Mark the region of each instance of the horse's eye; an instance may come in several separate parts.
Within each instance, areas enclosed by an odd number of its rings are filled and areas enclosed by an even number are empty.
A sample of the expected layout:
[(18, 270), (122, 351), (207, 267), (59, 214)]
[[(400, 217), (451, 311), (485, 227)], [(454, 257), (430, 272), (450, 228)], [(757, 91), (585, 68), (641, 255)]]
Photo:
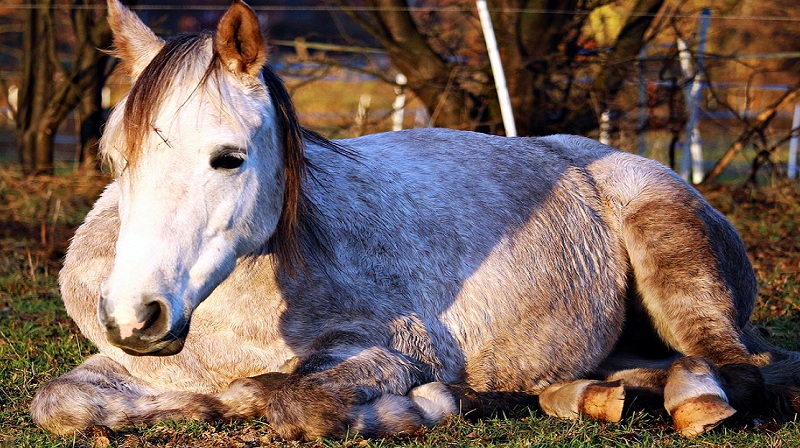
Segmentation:
[(243, 154), (237, 153), (224, 153), (219, 155), (212, 158), (210, 164), (213, 169), (223, 169), (230, 170), (238, 168), (243, 164), (244, 160)]

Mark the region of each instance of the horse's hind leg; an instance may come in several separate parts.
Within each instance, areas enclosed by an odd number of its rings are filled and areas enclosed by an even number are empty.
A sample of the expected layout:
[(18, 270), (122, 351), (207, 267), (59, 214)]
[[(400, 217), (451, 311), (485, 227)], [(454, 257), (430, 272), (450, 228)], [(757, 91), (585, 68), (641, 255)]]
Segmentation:
[(66, 434), (87, 429), (94, 426), (103, 426), (115, 429), (136, 424), (148, 424), (163, 420), (184, 419), (211, 421), (236, 416), (224, 401), (209, 395), (161, 390), (153, 387), (130, 375), (125, 368), (115, 361), (103, 355), (94, 355), (70, 372), (47, 382), (38, 390), (31, 405), (31, 411), (34, 421), (49, 431), (60, 434)]
[(741, 328), (748, 319), (754, 303), (756, 291), (755, 277), (740, 239), (729, 223), (700, 198), (676, 184), (674, 190), (666, 191), (655, 189), (641, 193), (640, 197), (626, 207), (621, 230), (630, 261), (638, 299), (646, 311), (661, 339), (672, 348), (686, 355), (704, 357), (719, 366), (733, 363), (752, 364), (757, 362), (741, 342)]
[[(710, 361), (695, 357), (683, 357), (674, 361), (668, 369), (635, 368), (618, 371), (608, 376), (605, 382), (593, 380), (579, 380), (551, 385), (538, 398), (543, 411), (549, 415), (564, 418), (586, 417), (608, 421), (618, 421), (622, 415), (637, 411), (656, 412), (665, 410), (672, 417), (676, 430), (686, 437), (694, 437), (715, 427), (737, 411), (729, 404), (729, 395), (726, 391), (724, 377)], [(607, 409), (614, 409), (610, 414)], [(607, 410), (601, 413), (598, 409)]]
[(561, 418), (572, 419), (584, 416), (593, 419), (612, 422), (618, 422), (622, 417), (626, 395), (624, 386), (621, 381), (605, 382), (594, 380), (576, 380), (552, 384), (543, 390), (539, 397), (539, 407), (548, 415)]

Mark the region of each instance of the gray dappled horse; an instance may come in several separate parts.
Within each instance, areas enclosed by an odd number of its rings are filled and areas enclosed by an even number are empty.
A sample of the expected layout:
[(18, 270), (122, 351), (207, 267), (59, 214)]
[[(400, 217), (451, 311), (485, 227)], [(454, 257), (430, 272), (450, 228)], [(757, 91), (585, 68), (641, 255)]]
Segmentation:
[(300, 128), (287, 92), (266, 64), (265, 44), (254, 12), (236, 0), (213, 33), (182, 35), (164, 42), (116, 0), (108, 0), (117, 56), (135, 82), (128, 96), (112, 111), (101, 147), (116, 176), (77, 231), (59, 279), (66, 309), (100, 351), (74, 370), (41, 386), (31, 407), (35, 421), (53, 432), (66, 433), (99, 424), (113, 428), (171, 418), (220, 419), (264, 416), (285, 438), (408, 433), (458, 412), (490, 412), (531, 396), (548, 415), (618, 420), (632, 397), (650, 397), (666, 408), (683, 434), (694, 437), (740, 410), (771, 416), (793, 414), (798, 355), (768, 346), (747, 323), (756, 297), (756, 281), (741, 240), (731, 225), (694, 190), (661, 165), (579, 137), (507, 138), (440, 129), (397, 132), (331, 142)]

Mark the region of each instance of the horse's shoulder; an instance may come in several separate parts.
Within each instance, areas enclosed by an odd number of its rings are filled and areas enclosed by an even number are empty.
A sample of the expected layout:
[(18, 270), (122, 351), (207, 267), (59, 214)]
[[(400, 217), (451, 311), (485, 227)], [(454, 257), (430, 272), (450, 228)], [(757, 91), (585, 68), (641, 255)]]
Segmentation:
[(76, 231), (69, 248), (65, 264), (65, 269), (71, 268), (74, 264), (84, 262), (87, 257), (114, 257), (114, 248), (119, 230), (119, 217), (117, 206), (119, 199), (119, 186), (116, 181), (108, 185), (87, 215), (84, 221)]
[(110, 349), (97, 320), (97, 302), (101, 283), (106, 277), (112, 266), (115, 253), (115, 246), (119, 229), (119, 221), (117, 209), (119, 190), (118, 184), (114, 181), (105, 190), (87, 215), (83, 224), (77, 229), (67, 252), (63, 266), (59, 273), (59, 280), (61, 296), (67, 311), (85, 335), (101, 350)]

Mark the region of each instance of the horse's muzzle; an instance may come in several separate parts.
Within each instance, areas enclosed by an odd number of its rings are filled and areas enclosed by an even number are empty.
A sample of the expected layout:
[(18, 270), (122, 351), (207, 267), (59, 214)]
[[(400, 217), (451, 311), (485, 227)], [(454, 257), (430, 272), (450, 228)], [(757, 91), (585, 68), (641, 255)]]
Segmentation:
[(108, 341), (113, 345), (120, 348), (127, 354), (137, 356), (167, 356), (177, 354), (182, 350), (189, 328), (189, 322), (171, 322), (171, 311), (169, 302), (161, 297), (157, 297), (137, 308), (136, 313), (138, 322), (134, 324), (127, 323), (120, 325), (106, 309), (102, 300), (98, 308), (98, 315), (101, 323), (104, 327)]

